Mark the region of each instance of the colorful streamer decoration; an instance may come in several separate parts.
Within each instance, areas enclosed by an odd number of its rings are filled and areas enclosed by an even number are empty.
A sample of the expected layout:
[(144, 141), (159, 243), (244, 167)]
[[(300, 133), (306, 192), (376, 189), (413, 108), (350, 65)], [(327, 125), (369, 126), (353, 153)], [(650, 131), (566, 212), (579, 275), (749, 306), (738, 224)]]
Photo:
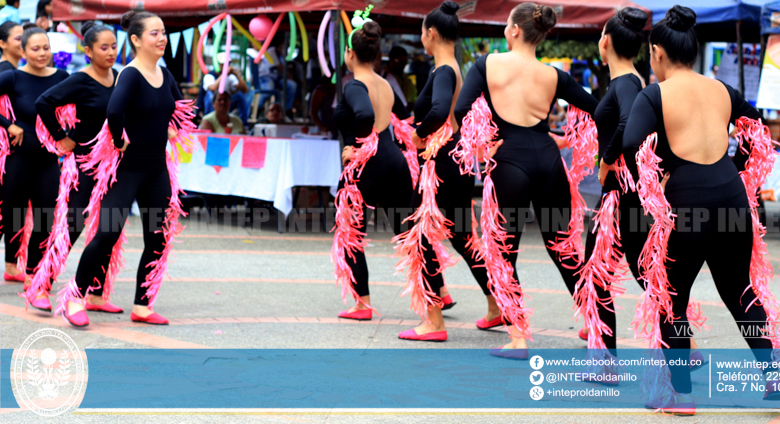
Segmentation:
[(295, 16), (292, 12), (288, 12), (289, 23), (290, 27), (290, 39), (286, 60), (291, 62), (294, 58), (294, 54), (297, 47), (297, 33)]
[[(331, 72), (326, 61), (324, 53), (324, 40), (325, 32), (331, 17), (331, 11), (326, 11), (324, 15), (318, 31), (317, 47), (319, 64), (324, 76), (330, 78), (331, 76)], [(333, 47), (332, 30), (331, 35), (330, 41), (331, 51), (330, 50), (331, 59), (334, 57), (333, 52)]]
[(299, 31), (301, 36), (302, 56), (304, 62), (308, 62), (309, 58), (309, 53), (308, 34), (305, 27), (304, 23), (299, 13), (297, 12), (292, 12), (294, 15), (298, 24)]
[(254, 59), (254, 63), (259, 63), (262, 59), (263, 56), (271, 44), (271, 42), (277, 31), (281, 23), (282, 19), (284, 15), (280, 13), (275, 22), (264, 42), (262, 47), (256, 58)]
[[(218, 92), (221, 93), (225, 92), (226, 82), (228, 78), (228, 74), (230, 66), (230, 57), (232, 45), (232, 20), (229, 14), (226, 19), (222, 22), (226, 22), (227, 30), (227, 38), (225, 52), (225, 65), (222, 69), (222, 77), (220, 83)], [(215, 64), (219, 63), (215, 60)]]

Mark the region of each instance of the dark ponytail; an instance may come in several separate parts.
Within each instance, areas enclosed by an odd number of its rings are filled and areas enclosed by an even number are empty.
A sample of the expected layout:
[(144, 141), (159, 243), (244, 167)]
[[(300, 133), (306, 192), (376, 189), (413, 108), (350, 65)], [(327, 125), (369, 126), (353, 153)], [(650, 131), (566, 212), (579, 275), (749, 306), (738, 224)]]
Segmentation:
[(614, 16), (607, 21), (604, 33), (611, 36), (611, 41), (616, 53), (623, 58), (631, 59), (637, 56), (644, 40), (643, 30), (647, 23), (648, 15), (643, 11), (639, 9), (631, 7), (627, 7), (622, 9)]
[(650, 36), (650, 43), (658, 45), (663, 47), (671, 62), (681, 64), (692, 67), (698, 54), (698, 42), (694, 27), (696, 23), (696, 13), (691, 9), (683, 6), (675, 5), (673, 8), (668, 10), (664, 18), (653, 26)]
[(436, 29), (443, 39), (447, 41), (453, 42), (457, 41), (458, 37), (459, 20), (456, 13), (459, 9), (459, 5), (453, 1), (447, 1), (444, 2), (437, 8), (430, 12), (425, 18), (423, 25), (427, 31), (432, 27)]

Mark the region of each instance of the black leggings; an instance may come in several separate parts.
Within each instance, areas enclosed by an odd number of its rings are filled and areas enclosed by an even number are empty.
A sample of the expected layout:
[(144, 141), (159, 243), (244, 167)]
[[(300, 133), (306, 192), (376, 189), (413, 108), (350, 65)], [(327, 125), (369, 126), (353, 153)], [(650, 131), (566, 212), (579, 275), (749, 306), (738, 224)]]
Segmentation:
[[(663, 340), (670, 348), (663, 350), (667, 359), (688, 359), (690, 346), (690, 332), (687, 314), (687, 308), (693, 283), (704, 263), (708, 264), (714, 282), (720, 296), (734, 318), (743, 335), (758, 334), (768, 318), (762, 305), (753, 304), (746, 312), (745, 308), (755, 300), (756, 296), (750, 288), (750, 269), (753, 239), (752, 222), (746, 192), (731, 160), (727, 157), (712, 165), (688, 164), (673, 170), (666, 187), (666, 196), (677, 216), (675, 220), (675, 230), (671, 233), (668, 244), (668, 279), (676, 294), (672, 299), (674, 316), (679, 317), (670, 325), (662, 316), (660, 327)], [(675, 391), (682, 393), (691, 393), (690, 367), (682, 366), (669, 366)], [(744, 336), (758, 361), (771, 362), (771, 341), (765, 338)]]
[[(637, 192), (621, 193), (618, 206), (620, 237), (620, 245), (615, 246), (625, 257), (631, 271), (640, 287), (645, 290), (644, 283), (639, 279), (638, 264), (639, 255), (647, 238), (647, 232), (651, 223), (644, 215)], [(614, 306), (612, 302), (610, 293), (596, 286), (597, 296), (606, 303), (598, 305), (599, 317), (612, 331), (612, 335), (602, 334), (602, 338), (607, 348), (612, 350), (616, 349), (616, 316), (614, 312)], [(599, 228), (594, 229), (594, 221), (591, 221), (585, 245), (585, 261), (590, 260), (595, 246)], [(600, 211), (606, 191), (604, 192), (594, 211)]]
[(34, 227), (29, 242), (28, 252), (27, 269), (21, 271), (31, 275), (42, 258), (46, 247), (40, 247), (50, 235), (53, 222), (59, 183), (60, 167), (53, 155), (43, 154), (37, 155), (14, 152), (7, 157), (3, 188), (2, 217), (3, 233), (5, 237), (5, 259), (7, 263), (15, 263), (22, 236), (17, 237), (12, 241), (17, 232), (23, 229), (29, 201), (33, 208)]
[[(384, 211), (396, 236), (401, 233), (409, 226), (401, 223), (409, 214), (409, 206), (413, 189), (411, 177), (407, 163), (400, 149), (393, 144), (389, 131), (385, 130), (380, 134), (378, 147), (376, 155), (369, 160), (359, 178), (357, 185), (367, 205)], [(355, 279), (354, 289), (360, 297), (369, 295), (369, 274), (364, 250), (354, 251), (355, 259), (351, 259), (348, 255), (346, 259)], [(359, 231), (365, 232), (368, 208), (364, 206), (364, 212)], [(375, 225), (380, 229), (380, 218), (378, 212), (375, 218)], [(341, 181), (339, 188), (344, 187)]]
[(120, 168), (117, 172), (117, 180), (104, 196), (101, 206), (99, 228), (94, 238), (85, 248), (76, 273), (76, 281), (83, 297), (90, 285), (96, 285), (104, 281), (112, 250), (120, 236), (131, 208), (133, 200), (137, 200), (141, 213), (144, 247), (137, 273), (137, 282), (134, 304), (146, 306), (150, 300), (145, 296), (147, 288), (141, 287), (152, 268), (147, 265), (160, 258), (166, 242), (161, 231), (171, 195), (171, 185), (167, 169), (151, 171), (138, 171), (124, 170)]
[[(436, 196), (437, 205), (444, 215), (452, 224), (449, 228), (452, 233), (450, 242), (453, 247), (467, 263), (474, 277), (486, 296), (492, 294), (487, 286), (488, 278), (486, 269), (483, 261), (477, 261), (467, 250), (467, 246), (471, 232), (471, 213), (474, 185), (474, 176), (460, 174), (459, 167), (448, 154), (454, 147), (460, 137), (456, 134), (454, 138), (434, 157), (436, 174), (441, 181)], [(431, 289), (437, 296), (441, 296), (441, 289), (444, 284), (443, 274), (438, 272), (438, 259), (427, 239), (423, 242), (425, 265), (425, 278)], [(418, 208), (422, 201), (422, 196), (419, 192), (419, 183), (413, 194), (412, 207)]]

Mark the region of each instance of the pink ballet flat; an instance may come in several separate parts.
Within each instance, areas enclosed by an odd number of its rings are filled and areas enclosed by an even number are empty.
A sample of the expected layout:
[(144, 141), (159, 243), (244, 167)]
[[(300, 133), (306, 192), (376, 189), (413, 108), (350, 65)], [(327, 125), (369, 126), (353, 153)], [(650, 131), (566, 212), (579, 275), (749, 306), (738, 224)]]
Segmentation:
[(70, 324), (76, 327), (86, 327), (89, 323), (89, 319), (87, 314), (85, 310), (82, 310), (70, 316), (66, 307), (63, 313), (63, 315), (67, 320)]
[(345, 310), (338, 314), (338, 317), (343, 318), (357, 320), (372, 320), (372, 311), (369, 309), (363, 309), (361, 310), (357, 310), (353, 312), (349, 312), (349, 310)]
[(443, 305), (441, 309), (443, 310), (447, 310), (453, 307), (457, 302), (453, 302), (452, 297), (448, 295), (442, 298)]
[(586, 331), (588, 330), (585, 328), (581, 328), (578, 333), (579, 338), (585, 341), (588, 341), (588, 334)]
[(490, 355), (507, 359), (524, 360), (528, 359), (528, 348), (518, 349), (505, 349), (500, 347), (491, 349), (490, 350)]
[(131, 311), (131, 321), (151, 324), (158, 325), (168, 325), (169, 321), (165, 318), (157, 313), (153, 313), (146, 317), (142, 317), (138, 315)]
[(103, 312), (110, 313), (123, 313), (123, 309), (108, 302), (103, 305), (94, 305), (86, 302), (86, 310), (91, 311)]
[(478, 329), (485, 330), (503, 325), (503, 320), (502, 315), (489, 321), (482, 318), (476, 321), (476, 326)]
[(447, 331), (432, 332), (424, 334), (417, 334), (414, 328), (406, 331), (399, 333), (398, 337), (405, 340), (426, 341), (439, 342), (443, 342), (447, 340)]
[(30, 302), (30, 305), (39, 310), (47, 312), (51, 312), (52, 309), (48, 296), (39, 299), (35, 299)]
[(5, 281), (16, 282), (20, 282), (24, 283), (26, 279), (26, 274), (21, 272), (20, 273), (14, 276), (7, 273), (4, 273), (4, 279)]

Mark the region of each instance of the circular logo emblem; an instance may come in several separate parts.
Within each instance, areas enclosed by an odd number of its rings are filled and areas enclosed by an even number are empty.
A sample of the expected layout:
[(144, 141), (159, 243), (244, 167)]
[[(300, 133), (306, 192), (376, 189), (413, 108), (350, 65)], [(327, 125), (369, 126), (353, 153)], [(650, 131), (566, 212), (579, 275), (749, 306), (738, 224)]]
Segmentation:
[(77, 407), (83, 397), (86, 386), (87, 364), (86, 355), (80, 352), (74, 341), (64, 332), (54, 329), (41, 329), (29, 336), (24, 342), (20, 349), (14, 350), (13, 373), (16, 400), (38, 415), (51, 417), (63, 414), (71, 408)]

